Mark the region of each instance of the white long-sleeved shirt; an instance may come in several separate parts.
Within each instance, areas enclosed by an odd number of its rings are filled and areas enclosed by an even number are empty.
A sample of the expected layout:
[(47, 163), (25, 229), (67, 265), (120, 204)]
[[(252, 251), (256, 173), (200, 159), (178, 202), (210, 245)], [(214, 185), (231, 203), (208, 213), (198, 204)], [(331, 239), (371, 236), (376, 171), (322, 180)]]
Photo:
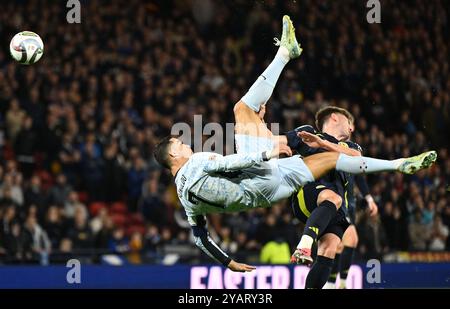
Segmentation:
[(274, 159), (263, 163), (262, 152), (237, 154), (225, 156), (213, 153), (203, 152), (193, 154), (189, 160), (180, 168), (175, 177), (178, 196), (184, 208), (189, 221), (193, 229), (196, 244), (207, 254), (223, 264), (228, 265), (230, 259), (211, 239), (206, 229), (206, 220), (204, 215), (210, 213), (231, 212), (242, 211), (258, 207), (270, 207), (272, 203), (289, 197), (303, 185), (314, 180), (313, 176), (299, 156), (295, 156), (283, 159)]
[(253, 207), (269, 207), (270, 203), (266, 196), (260, 192), (252, 182), (253, 178), (258, 176), (254, 170), (258, 170), (258, 175), (265, 172), (270, 173), (270, 166), (264, 167), (262, 153), (242, 154), (237, 154), (226, 156), (225, 157), (215, 153), (202, 152), (193, 154), (189, 160), (183, 165), (176, 175), (175, 180), (178, 196), (184, 208), (188, 217), (210, 213), (241, 211)]
[(206, 219), (204, 215), (208, 213), (239, 211), (254, 207), (270, 207), (270, 202), (252, 183), (252, 167), (261, 169), (260, 173), (269, 170), (268, 166), (260, 168), (263, 161), (262, 153), (244, 154), (233, 154), (225, 157), (214, 153), (203, 152), (194, 154), (177, 173), (175, 179), (178, 196), (187, 214), (189, 223), (192, 227), (196, 245), (212, 258), (226, 266), (231, 260), (225, 252), (220, 249), (210, 237), (206, 227)]

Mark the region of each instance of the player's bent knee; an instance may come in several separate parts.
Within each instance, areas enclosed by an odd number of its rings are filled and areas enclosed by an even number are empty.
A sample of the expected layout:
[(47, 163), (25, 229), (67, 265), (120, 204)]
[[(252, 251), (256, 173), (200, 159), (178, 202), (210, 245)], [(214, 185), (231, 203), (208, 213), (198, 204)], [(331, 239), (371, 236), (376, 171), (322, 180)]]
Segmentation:
[(256, 112), (247, 105), (241, 100), (235, 104), (233, 110), (233, 111), (235, 115), (242, 115), (255, 114)]
[(336, 207), (338, 209), (341, 207), (342, 203), (342, 199), (338, 194), (331, 190), (327, 189), (322, 191), (321, 191), (317, 199), (317, 203), (319, 206), (322, 202), (327, 201), (329, 201), (333, 203)]
[(344, 235), (343, 240), (344, 246), (354, 248), (356, 248), (358, 244), (359, 240), (359, 238), (356, 229), (354, 225), (351, 225), (346, 231)]
[(344, 248), (344, 244), (342, 240), (337, 247), (336, 253), (339, 254), (341, 254), (342, 253)]
[(237, 102), (234, 107), (235, 127), (235, 134), (240, 134), (258, 136), (267, 136), (267, 128), (262, 120), (258, 115), (258, 113), (254, 111), (249, 107), (242, 101)]
[(234, 105), (233, 110), (234, 114), (236, 114), (240, 113), (243, 108), (243, 107), (241, 106), (246, 104), (242, 101), (239, 101)]
[(320, 238), (319, 242), (318, 251), (318, 255), (319, 255), (334, 259), (337, 251), (337, 248), (340, 242), (340, 238), (336, 235), (334, 234), (328, 233), (326, 234)]

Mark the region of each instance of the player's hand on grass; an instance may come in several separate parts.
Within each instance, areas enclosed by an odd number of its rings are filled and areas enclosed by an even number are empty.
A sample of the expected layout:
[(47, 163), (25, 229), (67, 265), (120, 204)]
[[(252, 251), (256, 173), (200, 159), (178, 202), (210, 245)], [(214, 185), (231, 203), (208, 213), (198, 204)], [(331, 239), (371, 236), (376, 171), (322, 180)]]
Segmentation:
[(239, 263), (233, 260), (230, 260), (232, 261), (228, 264), (228, 268), (233, 271), (238, 272), (251, 272), (251, 271), (256, 269), (256, 267), (241, 263)]
[(303, 139), (301, 140), (309, 146), (313, 148), (320, 148), (326, 146), (326, 141), (319, 137), (319, 136), (305, 131), (302, 131), (297, 133), (297, 135)]
[(268, 157), (269, 159), (282, 157), (284, 156), (288, 156), (288, 157), (292, 156), (292, 152), (291, 148), (287, 145), (283, 143), (279, 143), (274, 146), (274, 148), (268, 153)]

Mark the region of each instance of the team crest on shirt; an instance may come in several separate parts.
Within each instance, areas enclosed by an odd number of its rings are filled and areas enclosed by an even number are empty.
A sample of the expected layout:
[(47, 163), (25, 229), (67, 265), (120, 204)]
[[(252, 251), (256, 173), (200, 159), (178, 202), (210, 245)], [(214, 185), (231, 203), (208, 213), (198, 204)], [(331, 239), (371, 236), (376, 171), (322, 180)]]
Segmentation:
[(341, 145), (345, 147), (349, 148), (349, 145), (345, 142), (339, 142), (338, 145)]

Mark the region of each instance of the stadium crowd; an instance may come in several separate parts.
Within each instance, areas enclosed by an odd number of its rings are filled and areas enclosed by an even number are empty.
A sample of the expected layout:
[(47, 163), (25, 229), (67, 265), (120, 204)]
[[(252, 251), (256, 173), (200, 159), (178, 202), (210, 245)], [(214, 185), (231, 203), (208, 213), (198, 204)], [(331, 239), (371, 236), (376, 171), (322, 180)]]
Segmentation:
[[(193, 115), (202, 115), (203, 124), (214, 122), (224, 125), (233, 122), (232, 108), (275, 54), (272, 37), (279, 36), (281, 16), (272, 12), (287, 12), (294, 22), (304, 51), (301, 57), (287, 66), (268, 105), (267, 123), (279, 123), (282, 131), (304, 124), (314, 124), (314, 113), (323, 105), (336, 105), (350, 109), (355, 117), (356, 132), (352, 138), (364, 148), (364, 155), (388, 159), (416, 154), (428, 149), (438, 149), (437, 165), (413, 176), (386, 173), (368, 176), (371, 192), (379, 207), (379, 215), (371, 218), (362, 210), (358, 212), (359, 256), (364, 259), (381, 256), (394, 251), (450, 251), (449, 140), (450, 122), (449, 7), (446, 1), (382, 1), (382, 24), (367, 24), (365, 1), (196, 1), (91, 1), (82, 3), (81, 24), (70, 24), (65, 21), (66, 6), (58, 1), (42, 5), (40, 0), (23, 0), (4, 3), (0, 12), (0, 38), (4, 46), (0, 51), (0, 261), (4, 263), (52, 263), (74, 255), (98, 256), (91, 262), (99, 262), (101, 254), (114, 253), (125, 256), (130, 263), (164, 263), (166, 248), (188, 248), (185, 253), (199, 252), (191, 247), (190, 230), (177, 199), (170, 175), (159, 167), (152, 156), (152, 146), (178, 122), (193, 123)], [(218, 233), (212, 236), (239, 261), (287, 262), (301, 230), (291, 213), (290, 205), (287, 201), (269, 209), (257, 209), (247, 213), (212, 216), (210, 222)], [(32, 66), (20, 66), (9, 58), (6, 44), (15, 33), (26, 29), (38, 32), (45, 42), (45, 53), (40, 62)], [(285, 253), (281, 258), (271, 256), (273, 251)]]

